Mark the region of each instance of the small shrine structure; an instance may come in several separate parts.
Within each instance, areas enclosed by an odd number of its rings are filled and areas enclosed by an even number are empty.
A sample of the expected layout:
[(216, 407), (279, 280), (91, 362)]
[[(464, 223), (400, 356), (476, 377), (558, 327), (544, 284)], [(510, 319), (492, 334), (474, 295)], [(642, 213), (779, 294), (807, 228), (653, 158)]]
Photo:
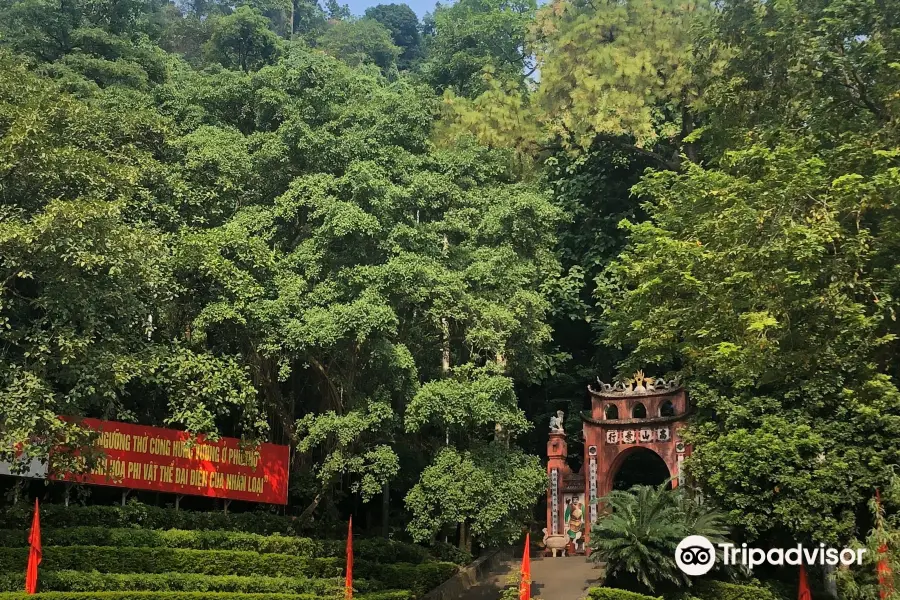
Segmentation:
[(608, 385), (598, 379), (599, 388), (587, 387), (591, 397), (591, 411), (582, 413), (585, 459), (579, 472), (572, 472), (566, 461), (568, 453), (562, 410), (551, 418), (547, 450), (549, 483), (547, 509), (547, 525), (544, 541), (547, 548), (565, 548), (567, 555), (586, 553), (591, 524), (597, 520), (601, 508), (596, 501), (613, 491), (616, 477), (628, 457), (635, 453), (648, 451), (656, 454), (665, 464), (674, 486), (683, 485), (682, 461), (690, 454), (690, 447), (682, 441), (680, 433), (691, 411), (685, 391), (678, 381), (646, 377), (639, 371), (630, 380)]

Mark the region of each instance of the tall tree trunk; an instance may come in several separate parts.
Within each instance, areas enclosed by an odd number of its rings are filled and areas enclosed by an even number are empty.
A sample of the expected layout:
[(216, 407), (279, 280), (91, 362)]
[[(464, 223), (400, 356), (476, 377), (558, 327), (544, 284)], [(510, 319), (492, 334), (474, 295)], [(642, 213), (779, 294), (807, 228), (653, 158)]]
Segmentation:
[[(448, 377), (450, 370), (450, 334), (449, 321), (447, 317), (441, 317), (442, 352), (441, 367), (442, 377)], [(446, 259), (449, 251), (449, 241), (446, 233), (443, 237), (442, 253)], [(449, 446), (449, 427), (445, 433), (445, 445)]]
[(450, 370), (450, 339), (449, 322), (446, 317), (441, 317), (442, 337), (442, 365), (441, 369), (444, 376), (448, 375)]
[(318, 506), (322, 498), (321, 493), (317, 493), (312, 502), (305, 508), (298, 518), (301, 523), (305, 522), (305, 520), (309, 518)]
[(832, 600), (838, 600), (838, 590), (836, 581), (831, 576), (835, 571), (835, 567), (826, 565), (823, 572), (824, 578), (824, 586), (826, 597)]
[[(683, 140), (693, 132), (695, 128), (694, 121), (694, 117), (689, 108), (685, 105), (682, 109), (682, 127), (681, 138)], [(683, 145), (683, 150), (689, 161), (695, 163), (699, 163), (699, 149), (696, 142), (685, 142)]]
[[(508, 435), (504, 427), (501, 423), (497, 422), (495, 425), (494, 440), (500, 443), (504, 443), (508, 448), (510, 443)], [(496, 363), (501, 367), (501, 372), (506, 373), (506, 360), (504, 354), (498, 350), (496, 353)]]
[(459, 540), (458, 545), (459, 549), (464, 551), (466, 550), (468, 529), (467, 523), (468, 522), (464, 521), (459, 524)]

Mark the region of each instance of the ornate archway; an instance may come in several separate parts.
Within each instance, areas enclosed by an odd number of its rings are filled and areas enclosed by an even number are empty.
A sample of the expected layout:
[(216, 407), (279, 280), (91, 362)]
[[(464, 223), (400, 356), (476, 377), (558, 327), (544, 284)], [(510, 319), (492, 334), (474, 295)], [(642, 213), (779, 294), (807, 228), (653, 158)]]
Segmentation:
[[(659, 457), (674, 480), (672, 486), (683, 485), (682, 462), (690, 453), (690, 448), (682, 441), (680, 433), (691, 411), (685, 391), (677, 381), (645, 377), (641, 371), (628, 380), (614, 384), (599, 382), (599, 389), (588, 386), (592, 403), (591, 411), (582, 414), (585, 454), (583, 466), (579, 472), (573, 473), (566, 464), (567, 448), (560, 412), (551, 421), (548, 449), (548, 473), (550, 481), (547, 508), (547, 534), (569, 537), (569, 553), (584, 552), (583, 542), (589, 541), (590, 525), (598, 518), (600, 508), (595, 501), (612, 491), (616, 474), (630, 456), (641, 450), (650, 450)], [(583, 515), (581, 522), (570, 515)]]
[(656, 486), (669, 480), (672, 476), (671, 472), (663, 459), (655, 450), (642, 446), (633, 446), (619, 454), (608, 470), (608, 481), (601, 487), (611, 490), (626, 490), (636, 485), (649, 485)]

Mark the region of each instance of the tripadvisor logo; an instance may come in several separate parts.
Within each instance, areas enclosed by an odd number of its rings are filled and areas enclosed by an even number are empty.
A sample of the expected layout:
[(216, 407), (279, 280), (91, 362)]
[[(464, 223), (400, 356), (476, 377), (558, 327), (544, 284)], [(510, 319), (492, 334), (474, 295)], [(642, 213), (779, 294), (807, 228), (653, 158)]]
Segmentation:
[[(743, 543), (740, 547), (730, 543), (719, 543), (724, 565), (743, 565), (751, 568), (765, 564), (775, 566), (794, 565), (822, 565), (835, 566), (839, 564), (849, 566), (855, 564), (861, 566), (866, 549), (844, 549), (826, 548), (823, 543), (817, 548), (805, 548), (801, 545), (788, 549), (774, 548), (767, 551), (759, 548), (752, 548)], [(675, 553), (676, 563), (680, 570), (690, 576), (699, 576), (708, 573), (716, 563), (716, 549), (706, 537), (696, 535), (687, 537), (678, 544)]]

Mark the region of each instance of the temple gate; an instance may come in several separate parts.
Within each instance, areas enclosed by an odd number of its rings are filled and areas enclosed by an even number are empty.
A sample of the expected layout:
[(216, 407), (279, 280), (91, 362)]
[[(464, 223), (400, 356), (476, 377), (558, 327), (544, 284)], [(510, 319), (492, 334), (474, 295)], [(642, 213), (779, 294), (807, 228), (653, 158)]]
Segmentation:
[(566, 463), (567, 447), (562, 410), (551, 419), (548, 446), (548, 471), (549, 481), (545, 545), (555, 553), (564, 548), (568, 555), (585, 553), (591, 524), (596, 521), (602, 507), (593, 501), (603, 497), (613, 490), (616, 477), (627, 459), (636, 453), (651, 452), (662, 460), (675, 486), (684, 484), (682, 462), (691, 450), (682, 440), (680, 433), (691, 411), (685, 391), (678, 381), (644, 377), (641, 371), (628, 380), (613, 384), (599, 383), (599, 390), (588, 386), (591, 397), (591, 412), (582, 413), (584, 444), (584, 462), (579, 472), (573, 472)]

